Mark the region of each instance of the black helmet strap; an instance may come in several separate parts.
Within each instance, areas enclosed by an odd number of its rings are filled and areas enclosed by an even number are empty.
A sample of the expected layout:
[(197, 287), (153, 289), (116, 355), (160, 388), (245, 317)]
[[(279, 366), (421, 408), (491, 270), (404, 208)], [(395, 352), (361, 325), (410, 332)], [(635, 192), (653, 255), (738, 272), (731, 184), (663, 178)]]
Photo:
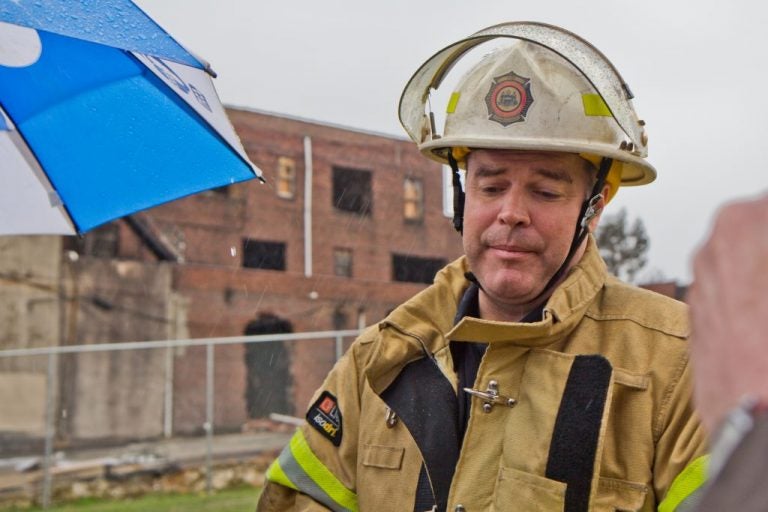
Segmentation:
[(453, 225), (456, 231), (463, 234), (463, 218), (465, 198), (465, 194), (462, 188), (460, 172), (457, 162), (453, 156), (450, 147), (448, 150), (448, 161), (452, 171), (453, 205)]
[(613, 163), (613, 159), (605, 157), (601, 159), (596, 179), (590, 195), (582, 204), (579, 215), (577, 219), (574, 236), (566, 258), (558, 269), (550, 279), (537, 297), (534, 302), (541, 298), (556, 284), (566, 271), (572, 259), (579, 248), (590, 231), (589, 222), (600, 213), (597, 204), (602, 197), (602, 190), (605, 184), (608, 173)]

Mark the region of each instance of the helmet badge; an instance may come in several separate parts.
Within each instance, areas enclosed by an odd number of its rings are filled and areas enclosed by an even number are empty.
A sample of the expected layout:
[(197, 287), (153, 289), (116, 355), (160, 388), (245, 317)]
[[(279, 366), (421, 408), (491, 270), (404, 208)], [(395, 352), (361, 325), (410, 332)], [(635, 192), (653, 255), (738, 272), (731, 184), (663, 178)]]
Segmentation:
[(530, 79), (522, 77), (511, 71), (506, 74), (495, 78), (485, 99), (488, 110), (489, 119), (497, 122), (504, 126), (519, 122), (524, 121), (529, 108), (533, 102), (530, 85)]

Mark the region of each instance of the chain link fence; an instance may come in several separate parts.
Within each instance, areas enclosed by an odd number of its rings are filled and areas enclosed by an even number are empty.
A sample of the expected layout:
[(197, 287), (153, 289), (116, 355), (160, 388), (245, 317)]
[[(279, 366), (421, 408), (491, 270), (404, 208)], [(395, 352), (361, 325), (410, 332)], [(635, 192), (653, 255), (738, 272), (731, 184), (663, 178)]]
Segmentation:
[(288, 438), (298, 415), (302, 415), (310, 394), (360, 330), (343, 330), (303, 333), (266, 334), (231, 337), (96, 344), (0, 350), (0, 490), (33, 484), (40, 503), (46, 508), (51, 505), (55, 478), (72, 471), (95, 467), (118, 468), (122, 462), (144, 466), (181, 460), (195, 460), (204, 466), (206, 491), (213, 489), (213, 465), (217, 456), (249, 454), (279, 449)]

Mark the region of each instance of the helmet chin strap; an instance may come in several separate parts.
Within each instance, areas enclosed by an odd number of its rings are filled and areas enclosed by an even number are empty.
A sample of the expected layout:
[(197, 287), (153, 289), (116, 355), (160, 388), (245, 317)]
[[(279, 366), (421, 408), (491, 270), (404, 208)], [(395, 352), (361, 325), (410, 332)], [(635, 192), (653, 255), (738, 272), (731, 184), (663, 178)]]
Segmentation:
[(589, 222), (601, 212), (597, 207), (598, 202), (603, 198), (602, 191), (609, 171), (613, 163), (613, 159), (604, 157), (601, 160), (596, 180), (590, 195), (582, 204), (579, 216), (576, 224), (574, 236), (566, 258), (541, 291), (532, 302), (537, 302), (552, 290), (551, 289), (563, 276), (567, 270), (575, 254), (590, 231)]
[[(597, 207), (598, 202), (603, 198), (602, 192), (609, 171), (613, 163), (613, 159), (605, 157), (601, 159), (596, 179), (589, 197), (582, 203), (571, 245), (564, 261), (552, 276), (542, 290), (530, 303), (536, 304), (550, 292), (552, 287), (562, 278), (577, 251), (590, 231), (589, 222), (601, 212)], [(463, 233), (463, 218), (465, 194), (461, 187), (458, 164), (449, 149), (448, 156), (448, 161), (452, 171), (453, 199), (454, 212), (453, 221), (454, 227), (459, 233)], [(482, 291), (482, 285), (471, 271), (466, 274), (467, 279), (478, 285)]]
[(448, 161), (452, 171), (453, 205), (453, 225), (455, 230), (461, 234), (463, 233), (463, 218), (465, 195), (461, 185), (460, 173), (457, 161), (453, 156), (452, 151), (449, 147), (448, 152)]

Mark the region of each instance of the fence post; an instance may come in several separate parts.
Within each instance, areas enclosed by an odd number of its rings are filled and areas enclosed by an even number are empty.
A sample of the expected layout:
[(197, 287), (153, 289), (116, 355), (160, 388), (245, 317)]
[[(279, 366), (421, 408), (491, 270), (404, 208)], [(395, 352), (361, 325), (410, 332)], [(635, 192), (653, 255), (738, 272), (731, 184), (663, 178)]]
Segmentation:
[(214, 346), (210, 343), (206, 345), (206, 421), (204, 427), (206, 434), (206, 493), (212, 494), (212, 440), (214, 424)]
[(173, 431), (173, 376), (174, 372), (173, 363), (173, 355), (174, 349), (170, 346), (166, 347), (165, 360), (164, 394), (163, 436), (167, 439), (172, 437)]
[(55, 389), (54, 385), (56, 364), (57, 358), (55, 353), (51, 352), (48, 355), (48, 366), (47, 371), (46, 394), (45, 433), (42, 497), (41, 501), (43, 509), (48, 509), (50, 506), (52, 490), (52, 473), (51, 475), (53, 452), (53, 444), (55, 433), (55, 404), (54, 393)]
[(336, 361), (337, 361), (342, 358), (343, 352), (343, 337), (339, 335), (338, 334), (335, 338), (335, 353)]

